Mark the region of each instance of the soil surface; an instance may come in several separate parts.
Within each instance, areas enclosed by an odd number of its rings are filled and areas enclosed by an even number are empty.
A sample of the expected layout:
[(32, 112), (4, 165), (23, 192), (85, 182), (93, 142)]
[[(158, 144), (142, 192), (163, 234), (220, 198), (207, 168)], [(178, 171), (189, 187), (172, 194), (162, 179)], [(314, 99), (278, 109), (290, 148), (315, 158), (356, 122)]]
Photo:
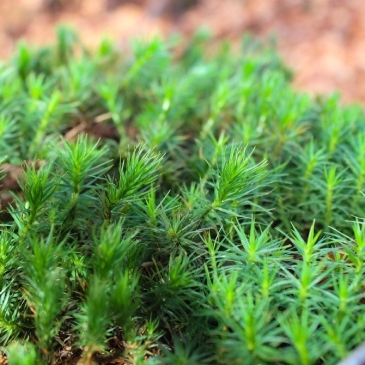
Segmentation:
[(122, 46), (132, 37), (150, 37), (157, 34), (166, 35), (176, 32), (188, 37), (199, 27), (208, 27), (215, 37), (238, 41), (248, 31), (264, 39), (275, 35), (281, 55), (295, 73), (295, 86), (301, 90), (305, 90), (314, 94), (323, 93), (328, 94), (338, 90), (343, 96), (344, 101), (365, 103), (365, 0), (195, 0), (7, 0), (0, 0), (0, 58), (5, 59), (14, 51), (16, 41), (21, 38), (25, 38), (32, 44), (38, 45), (51, 42), (54, 38), (54, 25), (58, 23), (66, 23), (75, 27), (86, 43), (92, 46), (106, 33)]

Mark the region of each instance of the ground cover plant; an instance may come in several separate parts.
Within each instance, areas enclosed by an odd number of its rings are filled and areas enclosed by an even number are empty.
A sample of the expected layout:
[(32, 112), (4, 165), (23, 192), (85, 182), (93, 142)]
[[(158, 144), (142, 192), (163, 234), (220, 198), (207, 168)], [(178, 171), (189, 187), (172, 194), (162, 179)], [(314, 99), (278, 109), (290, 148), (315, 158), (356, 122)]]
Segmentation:
[(0, 140), (3, 177), (0, 246), (1, 289), (0, 294), (0, 337), (5, 360), (11, 365), (72, 363), (87, 364), (335, 364), (364, 339), (365, 315), (363, 282), (365, 251), (364, 197), (365, 171), (365, 115), (360, 107), (341, 107), (337, 97), (313, 99), (290, 89), (290, 73), (271, 48), (246, 39), (240, 52), (230, 50), (227, 44), (207, 49), (205, 32), (198, 33), (186, 46), (174, 39), (167, 41), (133, 42), (133, 52), (120, 53), (106, 38), (94, 53), (86, 50), (71, 30), (59, 27), (57, 45), (35, 51), (21, 42), (13, 59), (0, 67)]

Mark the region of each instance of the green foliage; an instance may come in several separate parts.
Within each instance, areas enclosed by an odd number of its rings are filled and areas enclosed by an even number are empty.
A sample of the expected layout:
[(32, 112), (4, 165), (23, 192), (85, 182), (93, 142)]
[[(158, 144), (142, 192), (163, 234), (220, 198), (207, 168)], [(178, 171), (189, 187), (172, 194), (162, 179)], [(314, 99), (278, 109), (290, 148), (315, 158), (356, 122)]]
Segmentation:
[(10, 364), (19, 365), (34, 365), (39, 364), (40, 360), (34, 345), (30, 343), (20, 344), (22, 343), (14, 343), (9, 346), (7, 352), (7, 356)]
[(290, 75), (273, 50), (246, 39), (240, 52), (232, 53), (227, 46), (207, 53), (207, 33), (200, 32), (185, 48), (167, 41), (134, 42), (131, 57), (121, 53), (105, 38), (93, 53), (85, 49), (74, 32), (60, 27), (57, 44), (37, 51), (21, 43), (13, 60), (0, 67), (0, 162), (24, 167), (19, 179), (20, 191), (12, 191), (13, 203), (2, 208), (0, 235), (0, 342), (10, 364), (57, 364), (65, 354), (81, 357), (80, 363), (116, 361), (134, 364), (334, 364), (365, 339), (364, 303), (365, 237), (364, 207), (365, 165), (364, 112), (356, 106), (342, 108), (336, 96), (314, 100), (290, 89)]

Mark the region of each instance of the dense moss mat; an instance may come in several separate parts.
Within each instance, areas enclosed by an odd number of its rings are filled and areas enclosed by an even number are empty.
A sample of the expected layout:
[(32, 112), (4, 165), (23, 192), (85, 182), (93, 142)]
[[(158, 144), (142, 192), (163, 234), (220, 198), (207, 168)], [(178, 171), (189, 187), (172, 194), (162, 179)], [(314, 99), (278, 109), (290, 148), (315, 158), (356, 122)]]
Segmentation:
[[(94, 361), (135, 364), (334, 364), (365, 338), (365, 315), (363, 282), (365, 253), (364, 199), (362, 193), (365, 182), (365, 126), (362, 108), (340, 106), (337, 97), (314, 100), (290, 89), (290, 74), (272, 48), (245, 39), (240, 52), (230, 50), (226, 43), (209, 49), (207, 35), (199, 32), (186, 46), (175, 40), (132, 43), (132, 52), (121, 53), (106, 39), (93, 53), (85, 49), (71, 30), (59, 28), (57, 45), (36, 51), (21, 43), (12, 61), (0, 67), (0, 147), (4, 172), (2, 193), (3, 209), (0, 237), (0, 336), (10, 365), (64, 363), (79, 356), (85, 365)], [(22, 164), (24, 172), (16, 174), (20, 188), (6, 172)], [(9, 185), (13, 188), (11, 205), (7, 205)]]

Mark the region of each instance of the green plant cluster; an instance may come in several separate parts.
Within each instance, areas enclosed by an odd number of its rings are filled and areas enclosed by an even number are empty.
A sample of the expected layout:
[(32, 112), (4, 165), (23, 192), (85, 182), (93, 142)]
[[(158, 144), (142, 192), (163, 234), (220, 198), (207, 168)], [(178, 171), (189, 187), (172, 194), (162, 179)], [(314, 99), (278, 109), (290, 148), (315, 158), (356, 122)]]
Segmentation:
[(66, 363), (69, 358), (80, 356), (80, 364), (117, 359), (127, 364), (304, 364), (334, 364), (365, 339), (364, 273), (365, 247), (364, 201), (365, 167), (365, 119), (361, 108), (340, 106), (337, 97), (314, 100), (290, 89), (290, 74), (272, 49), (245, 39), (240, 52), (232, 52), (226, 43), (209, 49), (205, 32), (198, 33), (186, 46), (175, 40), (132, 43), (132, 52), (121, 53), (106, 38), (93, 53), (84, 48), (72, 31), (59, 27), (57, 45), (34, 51), (21, 42), (14, 59), (0, 67), (0, 149), (3, 161), (16, 166), (26, 161), (19, 192), (13, 192), (13, 203), (1, 217), (0, 246), (0, 340), (10, 365)]

